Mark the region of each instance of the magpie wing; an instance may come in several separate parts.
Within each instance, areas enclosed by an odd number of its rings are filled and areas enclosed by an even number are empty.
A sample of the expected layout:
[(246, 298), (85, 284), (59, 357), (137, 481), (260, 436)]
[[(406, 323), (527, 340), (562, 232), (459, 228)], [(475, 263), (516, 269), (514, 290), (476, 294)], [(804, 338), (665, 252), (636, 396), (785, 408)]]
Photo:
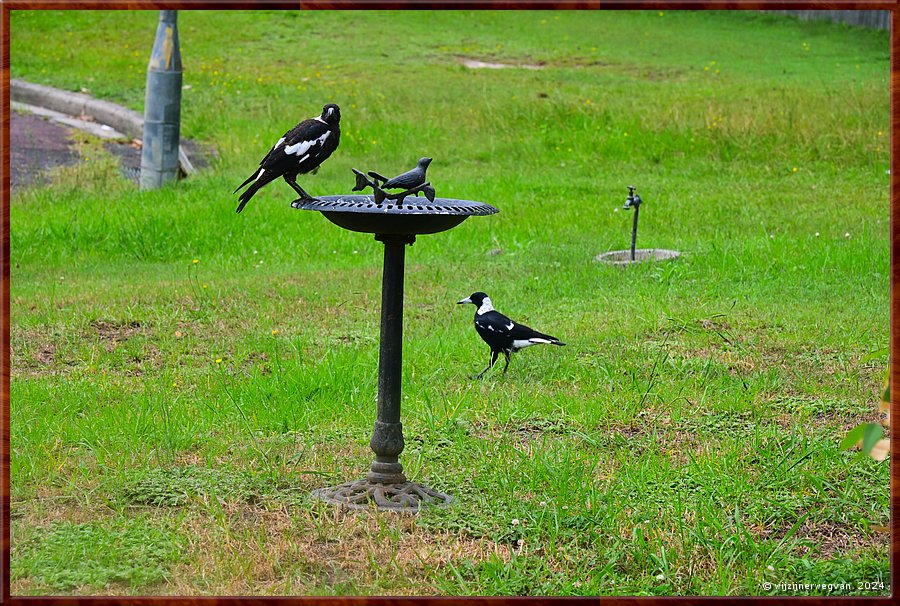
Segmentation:
[(527, 340), (535, 338), (542, 339), (546, 339), (550, 341), (557, 341), (556, 337), (541, 333), (523, 324), (516, 323), (504, 315), (495, 311), (484, 313), (482, 317), (485, 330), (499, 335), (512, 340)]
[(306, 158), (314, 156), (324, 147), (326, 141), (332, 134), (331, 129), (328, 124), (316, 119), (309, 119), (303, 121), (287, 132), (283, 136), (262, 160), (260, 166), (266, 170), (281, 174), (295, 167)]

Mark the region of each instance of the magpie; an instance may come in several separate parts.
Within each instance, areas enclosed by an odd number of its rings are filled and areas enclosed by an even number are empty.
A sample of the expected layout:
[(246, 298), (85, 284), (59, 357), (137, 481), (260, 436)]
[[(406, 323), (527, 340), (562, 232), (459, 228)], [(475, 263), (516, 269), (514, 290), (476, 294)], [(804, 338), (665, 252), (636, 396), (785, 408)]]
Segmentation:
[(337, 149), (340, 138), (340, 108), (335, 104), (328, 104), (323, 107), (321, 116), (302, 121), (284, 134), (267, 154), (260, 163), (260, 168), (235, 190), (235, 194), (244, 187), (251, 184), (239, 197), (240, 202), (235, 212), (239, 213), (259, 189), (281, 176), (300, 196), (304, 200), (314, 199), (295, 182), (298, 174), (315, 173), (320, 165)]
[(418, 162), (416, 167), (402, 174), (390, 179), (386, 179), (380, 175), (369, 173), (385, 182), (380, 187), (383, 189), (411, 189), (423, 185), (426, 181), (426, 171), (433, 158), (423, 157)]
[(474, 319), (475, 328), (479, 335), (491, 348), (491, 358), (488, 367), (474, 378), (480, 378), (493, 367), (500, 353), (504, 354), (506, 363), (503, 373), (507, 371), (510, 361), (511, 354), (529, 346), (539, 344), (566, 345), (555, 337), (538, 332), (522, 324), (516, 324), (506, 316), (496, 311), (488, 295), (483, 292), (476, 292), (468, 297), (458, 301), (458, 305), (470, 303), (476, 305), (476, 311)]

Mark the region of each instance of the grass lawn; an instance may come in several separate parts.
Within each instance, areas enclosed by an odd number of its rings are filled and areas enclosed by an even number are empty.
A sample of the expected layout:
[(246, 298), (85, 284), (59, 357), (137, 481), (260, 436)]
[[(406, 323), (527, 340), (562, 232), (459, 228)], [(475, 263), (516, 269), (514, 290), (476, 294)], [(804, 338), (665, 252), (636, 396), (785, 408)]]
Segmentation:
[[(218, 151), (208, 170), (168, 188), (138, 193), (99, 142), (79, 137), (80, 164), (55, 171), (50, 183), (13, 192), (11, 203), (12, 594), (870, 595), (889, 594), (888, 466), (838, 449), (849, 428), (874, 418), (887, 363), (889, 259), (889, 34), (746, 12), (259, 12), (180, 11), (179, 26), (184, 66), (183, 134)], [(350, 192), (353, 167), (397, 175), (425, 154), (434, 158), (428, 174), (439, 195), (493, 203), (501, 214), (470, 219), (450, 232), (422, 237), (407, 251), (403, 385), (406, 475), (456, 497), (454, 506), (410, 516), (340, 512), (309, 498), (312, 490), (364, 475), (375, 408), (382, 246), (370, 236), (340, 230), (316, 214), (291, 210), (292, 191), (281, 181), (262, 190), (239, 216), (233, 191), (282, 133), (329, 101), (342, 106), (342, 144), (317, 175), (298, 180), (313, 195)], [(140, 110), (157, 12), (12, 12), (11, 76), (96, 95)], [(508, 373), (470, 380), (489, 358), (472, 325), (472, 308), (454, 304), (477, 289), (487, 291), (501, 312), (567, 342), (567, 348), (536, 347), (516, 355)], [(621, 208), (630, 184), (644, 199), (638, 246), (682, 250), (678, 261), (619, 268), (592, 263), (594, 255), (630, 245), (631, 214)], [(463, 58), (543, 68), (469, 69)], [(837, 584), (797, 590), (782, 583)]]

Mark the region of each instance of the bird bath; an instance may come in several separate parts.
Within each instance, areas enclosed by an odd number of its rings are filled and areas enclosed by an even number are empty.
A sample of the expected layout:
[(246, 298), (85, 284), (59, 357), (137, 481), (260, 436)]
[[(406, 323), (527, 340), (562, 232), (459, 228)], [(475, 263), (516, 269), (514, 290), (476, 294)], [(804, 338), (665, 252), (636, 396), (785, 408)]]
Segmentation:
[(440, 198), (407, 197), (402, 205), (375, 202), (374, 196), (366, 195), (324, 196), (316, 200), (299, 200), (291, 205), (296, 209), (319, 211), (330, 221), (341, 227), (352, 231), (375, 234), (375, 239), (385, 244), (382, 286), (381, 330), (379, 357), (377, 414), (370, 445), (376, 456), (365, 478), (313, 491), (313, 497), (350, 509), (367, 509), (373, 505), (380, 510), (418, 512), (423, 505), (445, 506), (452, 502), (450, 496), (420, 484), (408, 481), (398, 460), (405, 445), (400, 417), (402, 352), (402, 326), (405, 247), (414, 243), (417, 235), (437, 233), (457, 226), (469, 216), (493, 214), (499, 212), (494, 206), (471, 201)]

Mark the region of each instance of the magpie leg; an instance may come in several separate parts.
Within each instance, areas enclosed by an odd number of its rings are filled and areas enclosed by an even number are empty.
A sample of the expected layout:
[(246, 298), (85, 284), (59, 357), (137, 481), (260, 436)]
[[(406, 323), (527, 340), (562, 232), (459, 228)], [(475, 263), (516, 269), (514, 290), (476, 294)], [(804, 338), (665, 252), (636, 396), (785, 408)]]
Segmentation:
[(312, 197), (299, 186), (296, 182), (296, 177), (290, 177), (287, 175), (282, 176), (286, 182), (300, 195), (300, 200), (316, 200), (316, 198)]
[(499, 352), (492, 351), (491, 358), (489, 365), (480, 373), (472, 378), (476, 379), (480, 379), (486, 372), (492, 368), (496, 361), (498, 357)]
[(507, 372), (510, 362), (511, 355), (508, 351), (504, 351), (505, 361), (505, 366), (503, 371), (504, 375)]

